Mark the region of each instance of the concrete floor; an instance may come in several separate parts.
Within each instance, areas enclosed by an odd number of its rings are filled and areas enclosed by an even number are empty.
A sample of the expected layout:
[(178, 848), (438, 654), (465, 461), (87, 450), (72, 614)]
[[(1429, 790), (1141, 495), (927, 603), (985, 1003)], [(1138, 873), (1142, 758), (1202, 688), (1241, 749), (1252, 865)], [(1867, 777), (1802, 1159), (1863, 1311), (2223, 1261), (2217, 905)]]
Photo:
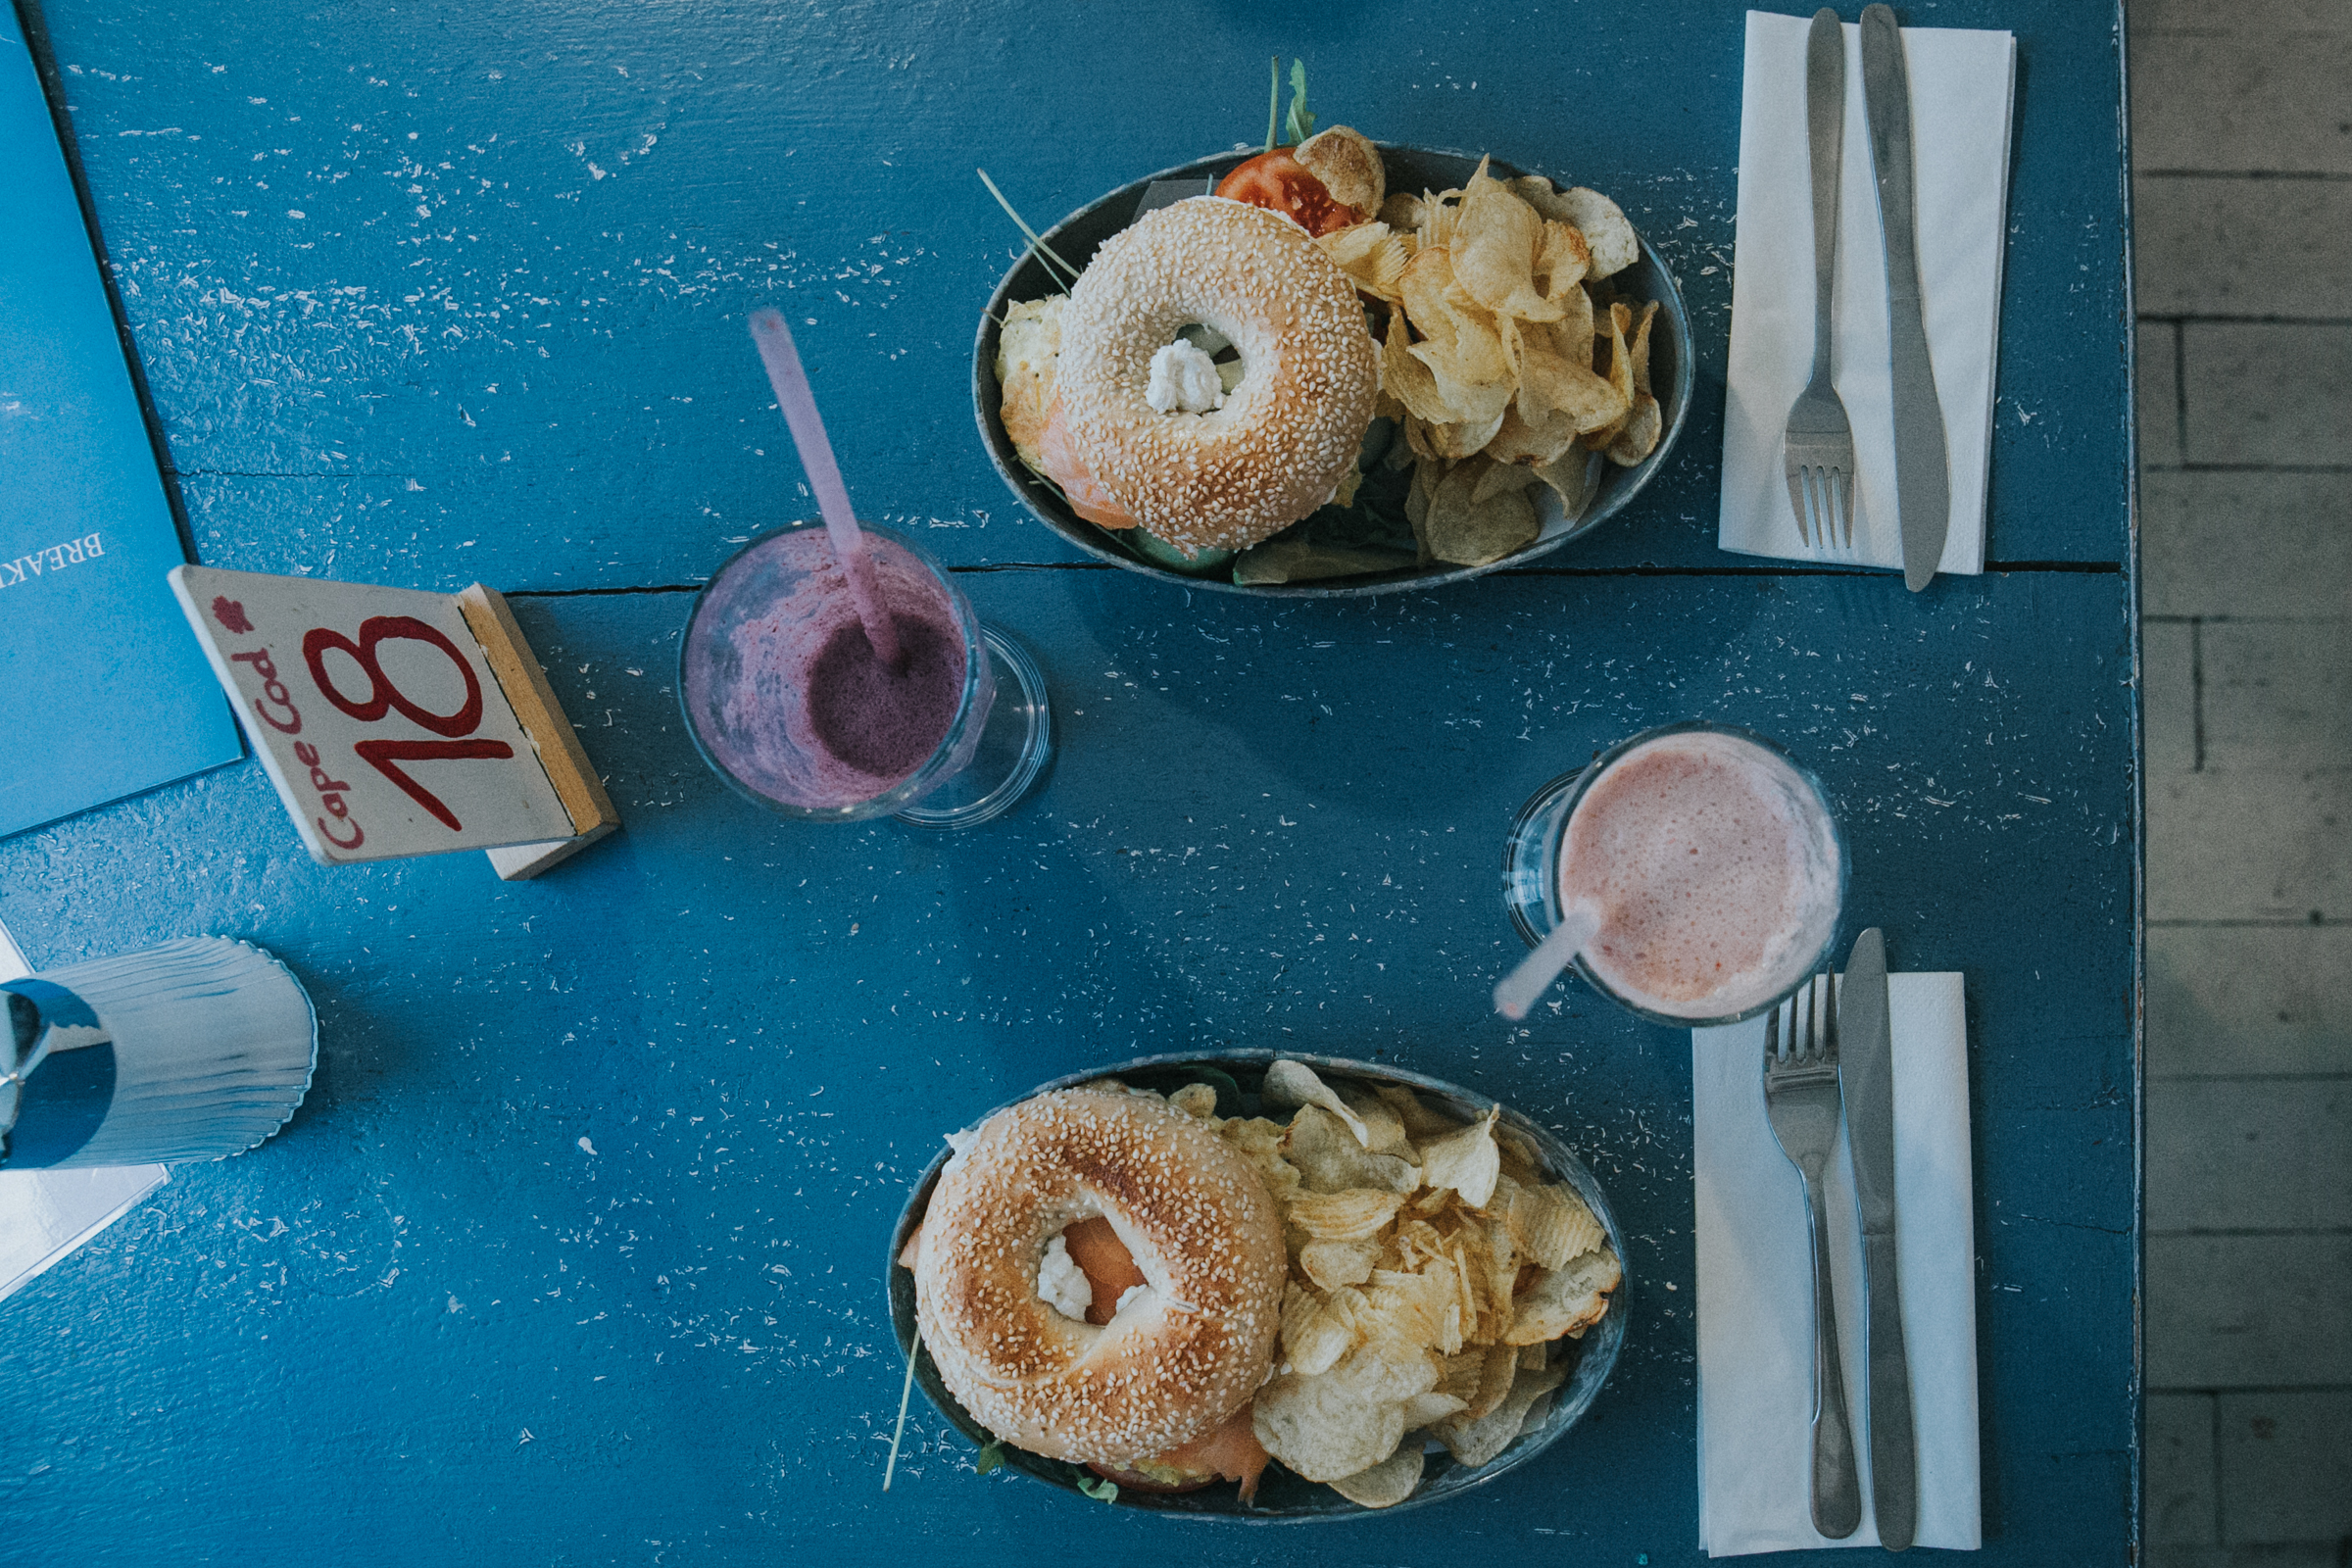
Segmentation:
[(2255, 1564), (2316, 1568), (2352, 1563), (2352, 0), (2134, 0), (2130, 15), (2140, 382), (2139, 407), (2148, 810), (2149, 996), (2146, 1122), (2146, 1531), (2156, 1568)]

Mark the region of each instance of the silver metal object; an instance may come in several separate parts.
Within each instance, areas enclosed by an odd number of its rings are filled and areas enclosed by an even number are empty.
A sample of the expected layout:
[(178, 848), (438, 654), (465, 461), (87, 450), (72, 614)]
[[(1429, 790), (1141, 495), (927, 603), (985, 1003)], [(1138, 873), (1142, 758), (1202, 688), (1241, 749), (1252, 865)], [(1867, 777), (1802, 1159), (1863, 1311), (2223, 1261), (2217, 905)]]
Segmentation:
[(1866, 119), (1869, 126), (1886, 264), (1897, 510), (1906, 586), (1915, 592), (1925, 588), (1938, 567), (1949, 524), (1950, 483), (1944, 419), (1935, 382), (1924, 321), (1917, 253), (1914, 152), (1908, 80), (1899, 27), (1889, 7), (1875, 3), (1862, 11), (1860, 33)]
[[(1764, 1086), (1768, 1115), (1777, 1142), (1801, 1174), (1809, 1213), (1815, 1309), (1814, 1408), (1812, 1425), (1811, 1512), (1816, 1531), (1829, 1539), (1844, 1539), (1858, 1528), (1861, 1505), (1856, 1461), (1839, 1356), (1823, 1189), (1825, 1165), (1836, 1147), (1840, 1111), (1838, 1013), (1832, 980), (1819, 974), (1765, 1017)], [(1780, 1048), (1784, 1035), (1789, 1048), (1785, 1055)]]
[(1837, 241), (1845, 106), (1845, 56), (1842, 26), (1835, 10), (1824, 8), (1813, 17), (1807, 51), (1807, 109), (1816, 263), (1813, 364), (1810, 380), (1790, 408), (1784, 435), (1784, 466), (1800, 538), (1808, 547), (1852, 542), (1855, 456), (1850, 420), (1832, 381), (1833, 334)]
[(1911, 1388), (1900, 1307), (1890, 1031), (1884, 937), (1878, 928), (1865, 930), (1854, 944), (1840, 990), (1838, 1012), (1846, 1049), (1841, 1071), (1866, 1270), (1867, 1403), (1874, 1518), (1883, 1546), (1894, 1551), (1912, 1545), (1916, 1525), (1918, 1485)]

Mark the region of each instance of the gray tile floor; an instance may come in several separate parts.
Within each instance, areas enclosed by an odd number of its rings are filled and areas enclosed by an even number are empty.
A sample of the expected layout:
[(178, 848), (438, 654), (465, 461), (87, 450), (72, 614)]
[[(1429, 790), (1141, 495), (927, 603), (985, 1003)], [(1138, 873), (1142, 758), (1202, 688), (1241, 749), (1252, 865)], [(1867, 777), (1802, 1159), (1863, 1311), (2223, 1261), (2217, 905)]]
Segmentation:
[(2149, 821), (2146, 1200), (2147, 1535), (2155, 1567), (2352, 1564), (2352, 0), (2135, 0), (2129, 13), (2140, 356), (2141, 508)]

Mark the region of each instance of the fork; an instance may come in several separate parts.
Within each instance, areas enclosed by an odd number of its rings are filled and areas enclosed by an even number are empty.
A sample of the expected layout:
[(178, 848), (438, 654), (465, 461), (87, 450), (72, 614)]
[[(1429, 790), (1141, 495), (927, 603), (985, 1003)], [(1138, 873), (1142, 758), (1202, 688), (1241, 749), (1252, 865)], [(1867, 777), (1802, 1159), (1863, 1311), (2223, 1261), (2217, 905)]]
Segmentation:
[(1790, 408), (1784, 435), (1785, 472), (1801, 541), (1808, 547), (1834, 547), (1841, 524), (1843, 546), (1852, 547), (1855, 450), (1849, 418), (1832, 380), (1832, 330), (1840, 172), (1845, 110), (1845, 47), (1841, 24), (1835, 10), (1824, 8), (1813, 17), (1807, 51), (1807, 101), (1817, 295), (1814, 316), (1814, 354), (1810, 380)]
[[(1769, 1120), (1779, 1146), (1800, 1172), (1809, 1211), (1815, 1314), (1814, 1401), (1812, 1424), (1811, 1513), (1816, 1530), (1827, 1539), (1844, 1539), (1858, 1528), (1862, 1503), (1842, 1375), (1830, 1268), (1823, 1186), (1825, 1164), (1835, 1148), (1842, 1109), (1834, 983), (1826, 973), (1814, 977), (1765, 1017), (1764, 1088)], [(1785, 1055), (1780, 1049), (1784, 1031), (1789, 1047)]]

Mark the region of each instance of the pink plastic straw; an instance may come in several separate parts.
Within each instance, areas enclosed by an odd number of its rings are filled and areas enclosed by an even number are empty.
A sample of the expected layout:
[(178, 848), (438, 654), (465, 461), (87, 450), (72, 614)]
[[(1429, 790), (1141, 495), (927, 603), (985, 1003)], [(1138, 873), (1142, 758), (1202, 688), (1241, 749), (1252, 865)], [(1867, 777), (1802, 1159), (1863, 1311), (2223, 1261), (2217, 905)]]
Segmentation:
[(752, 312), (749, 326), (817, 501), (836, 556), (843, 566), (857, 612), (877, 659), (886, 666), (896, 670), (903, 659), (895, 627), (876, 592), (872, 570), (818, 410), (786, 320), (772, 308)]

